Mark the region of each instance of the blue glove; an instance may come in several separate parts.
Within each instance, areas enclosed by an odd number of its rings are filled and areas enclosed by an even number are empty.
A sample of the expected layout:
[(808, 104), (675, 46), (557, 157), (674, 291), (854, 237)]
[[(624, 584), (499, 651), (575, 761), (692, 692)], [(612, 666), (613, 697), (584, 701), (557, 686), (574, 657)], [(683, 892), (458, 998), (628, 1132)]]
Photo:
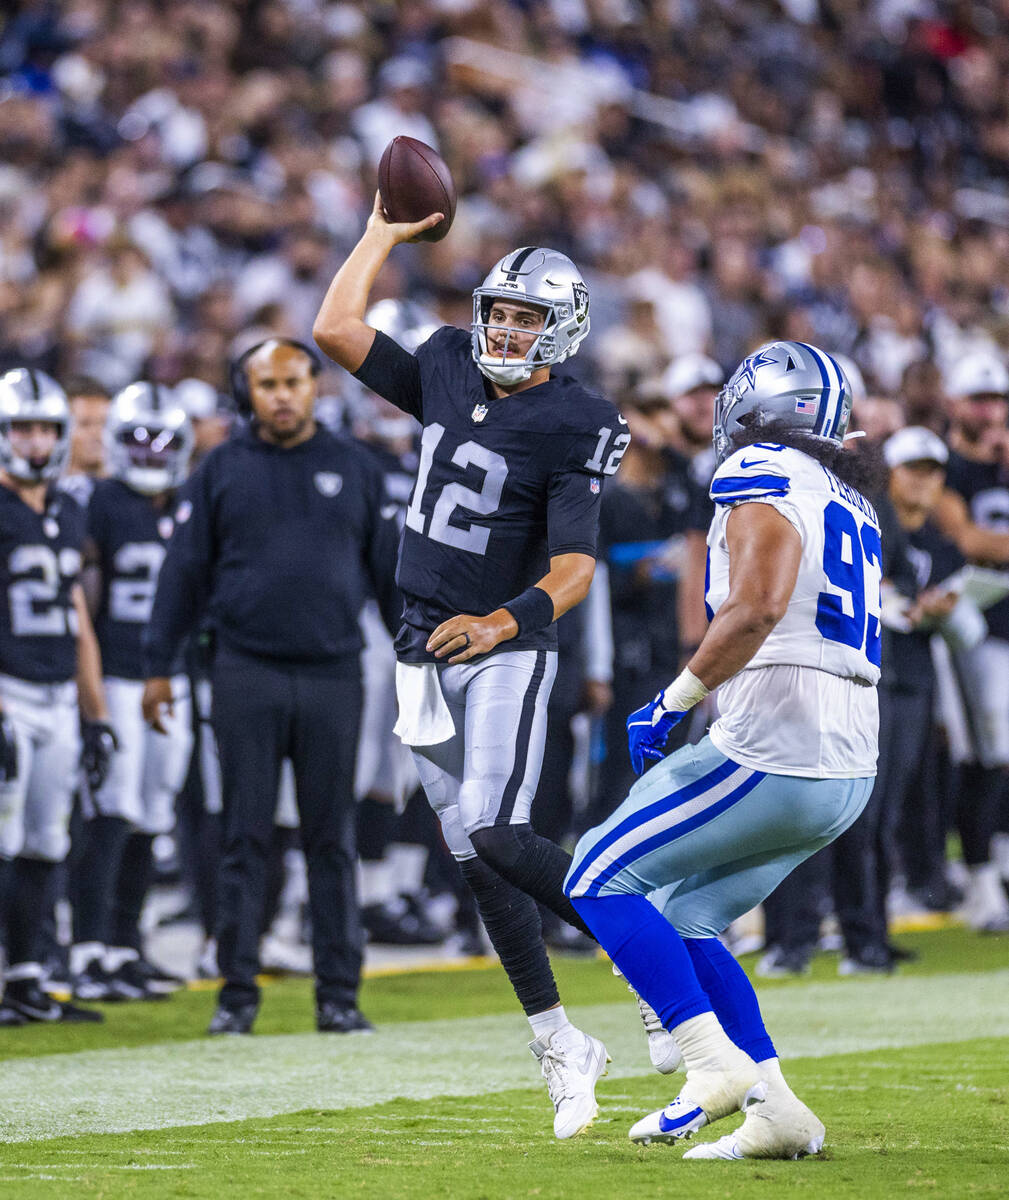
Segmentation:
[(666, 742), (671, 731), (683, 718), (689, 710), (671, 711), (663, 706), (665, 691), (661, 690), (653, 700), (630, 715), (626, 723), (630, 756), (634, 773), (640, 775), (644, 770), (648, 759), (659, 760), (664, 757)]

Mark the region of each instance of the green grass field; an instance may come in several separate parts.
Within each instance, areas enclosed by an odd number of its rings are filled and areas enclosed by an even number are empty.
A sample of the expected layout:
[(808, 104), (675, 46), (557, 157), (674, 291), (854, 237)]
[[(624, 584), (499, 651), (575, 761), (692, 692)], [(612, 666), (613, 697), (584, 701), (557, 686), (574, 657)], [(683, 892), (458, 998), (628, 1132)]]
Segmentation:
[[(0, 1117), (0, 1197), (315, 1197), (508, 1199), (518, 1197), (769, 1197), (782, 1191), (812, 1198), (931, 1194), (936, 1197), (1009, 1195), (1009, 941), (949, 930), (902, 937), (921, 958), (893, 978), (837, 979), (835, 958), (823, 955), (809, 979), (759, 985), (767, 1021), (793, 1085), (828, 1124), (825, 1154), (799, 1163), (691, 1163), (676, 1148), (631, 1146), (626, 1129), (639, 1115), (670, 1100), (682, 1076), (664, 1080), (651, 1071), (635, 1005), (603, 961), (559, 961), (556, 969), (566, 1004), (579, 1023), (604, 1039), (615, 1061), (599, 1088), (601, 1117), (581, 1139), (559, 1144), (551, 1135), (552, 1111), (525, 1043), (530, 1035), (499, 968), (434, 972), (368, 979), (361, 1004), (380, 1028), (375, 1036), (342, 1038), (313, 1033), (310, 986), (299, 980), (267, 987), (255, 1036), (214, 1041), (200, 1036), (214, 1006), (213, 992), (191, 991), (159, 1004), (108, 1007), (106, 1025), (0, 1031), (4, 1102)], [(727, 1121), (704, 1133), (714, 1138), (731, 1126)]]

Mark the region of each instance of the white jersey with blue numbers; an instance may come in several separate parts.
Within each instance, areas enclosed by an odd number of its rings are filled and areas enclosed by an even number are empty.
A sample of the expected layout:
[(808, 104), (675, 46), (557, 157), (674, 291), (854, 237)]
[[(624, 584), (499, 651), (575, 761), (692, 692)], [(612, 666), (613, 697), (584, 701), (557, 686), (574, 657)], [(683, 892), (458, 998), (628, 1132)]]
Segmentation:
[(801, 539), (802, 554), (794, 590), (785, 614), (744, 669), (718, 688), (719, 719), (711, 729), (711, 740), (727, 757), (758, 770), (817, 778), (858, 777), (875, 774), (878, 745), (878, 708), (875, 687), (880, 675), (880, 605), (881, 547), (878, 517), (868, 500), (802, 451), (770, 443), (757, 443), (734, 453), (717, 469), (709, 490), (717, 510), (709, 532), (706, 601), (710, 618), (729, 594), (729, 560), (725, 526), (735, 505), (754, 502), (771, 504), (795, 527)]

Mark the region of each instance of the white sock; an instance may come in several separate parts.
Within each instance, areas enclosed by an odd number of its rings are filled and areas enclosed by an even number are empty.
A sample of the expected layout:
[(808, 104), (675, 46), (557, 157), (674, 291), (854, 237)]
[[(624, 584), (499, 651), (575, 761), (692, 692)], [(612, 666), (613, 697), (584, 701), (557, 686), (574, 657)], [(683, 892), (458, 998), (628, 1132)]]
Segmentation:
[(387, 850), (387, 856), (395, 883), (397, 892), (413, 895), (421, 891), (428, 857), (428, 850), (426, 846), (404, 843), (392, 843)]
[(549, 1038), (555, 1033), (574, 1028), (571, 1024), (566, 1015), (564, 1007), (560, 1005), (540, 1013), (529, 1015), (528, 1020), (536, 1038)]
[(386, 858), (379, 860), (358, 860), (358, 887), (359, 901), (362, 907), (384, 904), (396, 895), (391, 865)]
[(722, 1067), (726, 1060), (736, 1059), (742, 1053), (725, 1033), (713, 1012), (706, 1012), (682, 1022), (671, 1031), (683, 1056), (686, 1069), (714, 1070)]
[(105, 951), (105, 946), (99, 942), (86, 942), (75, 944), (70, 947), (69, 966), (71, 974), (75, 976), (81, 974), (87, 965), (96, 958), (101, 959)]

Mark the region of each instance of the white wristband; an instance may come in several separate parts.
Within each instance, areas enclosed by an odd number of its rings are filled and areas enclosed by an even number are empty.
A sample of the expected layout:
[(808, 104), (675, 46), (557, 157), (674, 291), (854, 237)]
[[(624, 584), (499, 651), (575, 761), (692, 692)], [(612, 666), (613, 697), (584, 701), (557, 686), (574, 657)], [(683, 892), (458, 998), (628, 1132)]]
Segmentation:
[(682, 712), (691, 708), (709, 695), (710, 691), (688, 668), (684, 668), (678, 677), (668, 685), (663, 694), (662, 707), (668, 711), (675, 712)]

